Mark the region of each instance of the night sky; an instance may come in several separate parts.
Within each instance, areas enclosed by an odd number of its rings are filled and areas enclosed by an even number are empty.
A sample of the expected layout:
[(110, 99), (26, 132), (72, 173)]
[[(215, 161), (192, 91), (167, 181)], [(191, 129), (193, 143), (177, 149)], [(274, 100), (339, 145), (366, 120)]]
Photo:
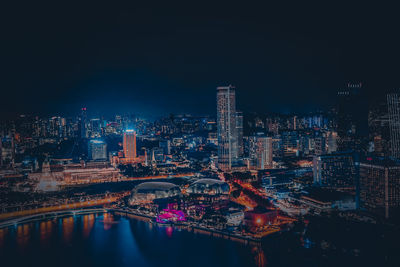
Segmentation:
[(269, 112), (311, 111), (320, 108), (325, 108), (332, 103), (335, 92), (349, 81), (362, 81), (367, 95), (399, 87), (400, 42), (398, 9), (392, 6), (357, 4), (338, 5), (336, 1), (322, 1), (306, 5), (304, 1), (298, 1), (294, 4), (286, 1), (263, 1), (263, 5), (241, 1), (239, 5), (232, 2), (206, 4), (202, 1), (188, 1), (174, 5), (169, 1), (154, 2), (144, 7), (143, 2), (129, 1), (129, 5), (118, 4), (113, 1), (73, 5), (68, 2), (54, 1), (46, 4), (30, 1), (16, 6), (3, 6), (0, 17), (1, 27), (1, 58), (2, 66), (0, 111), (3, 116), (24, 112), (47, 114), (76, 114), (83, 105), (94, 113), (131, 112), (158, 115), (163, 113), (182, 112), (201, 114), (215, 114), (215, 86), (230, 84), (236, 85), (238, 108), (244, 111)]

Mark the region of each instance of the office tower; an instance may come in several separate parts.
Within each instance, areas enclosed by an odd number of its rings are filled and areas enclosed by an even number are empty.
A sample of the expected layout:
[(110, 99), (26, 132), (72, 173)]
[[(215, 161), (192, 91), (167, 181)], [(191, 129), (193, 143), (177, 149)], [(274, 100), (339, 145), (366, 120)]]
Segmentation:
[(317, 137), (314, 140), (314, 147), (315, 155), (320, 155), (325, 154), (326, 150), (326, 142), (325, 137), (323, 137), (322, 135)]
[(387, 97), (387, 101), (389, 120), (390, 145), (390, 155), (395, 158), (399, 159), (400, 157), (400, 102), (399, 104), (400, 99), (398, 95), (399, 94), (388, 94)]
[(348, 83), (346, 89), (338, 91), (337, 98), (337, 122), (338, 144), (338, 148), (340, 151), (359, 150), (358, 142), (360, 137), (366, 134), (367, 130), (367, 120), (368, 116), (367, 105), (364, 101), (363, 94), (361, 93), (362, 83)]
[(124, 155), (125, 159), (129, 162), (133, 162), (136, 158), (136, 132), (133, 130), (129, 130), (131, 129), (124, 131), (123, 141), (123, 145)]
[(0, 168), (3, 164), (2, 149), (2, 137), (0, 134)]
[(107, 160), (107, 146), (105, 142), (101, 140), (93, 139), (94, 140), (90, 140), (88, 146), (88, 153), (89, 159), (94, 160)]
[(252, 162), (253, 166), (260, 170), (265, 169), (272, 168), (273, 152), (273, 148), (272, 139), (271, 137), (267, 137), (261, 134), (259, 135), (249, 137), (249, 156)]
[(171, 144), (170, 140), (163, 140), (159, 142), (159, 147), (163, 149), (164, 154), (169, 155), (171, 154)]
[(243, 141), (243, 113), (239, 111), (237, 112), (236, 113), (236, 127), (238, 142), (237, 140), (238, 157), (242, 157), (244, 152)]
[(372, 107), (369, 112), (368, 122), (369, 132), (370, 136), (373, 141), (374, 154), (378, 156), (387, 157), (391, 156), (391, 150), (390, 148), (391, 144), (389, 119), (387, 98), (385, 101), (380, 102)]
[(337, 132), (336, 132), (331, 131), (326, 134), (326, 147), (327, 153), (332, 153), (337, 151)]
[(91, 135), (92, 137), (96, 137), (101, 136), (101, 120), (99, 118), (95, 118), (90, 120), (90, 127)]
[(218, 166), (221, 170), (226, 171), (231, 169), (233, 165), (237, 158), (237, 145), (236, 122), (235, 91), (235, 87), (230, 85), (228, 86), (217, 87), (217, 117), (218, 139)]
[(163, 148), (159, 147), (154, 147), (151, 152), (151, 156), (152, 162), (160, 163), (164, 161), (164, 152)]
[(79, 133), (79, 137), (82, 138), (87, 138), (87, 115), (86, 111), (87, 111), (86, 107), (85, 107), (81, 109), (81, 113), (79, 127), (80, 132)]
[(4, 136), (1, 141), (1, 160), (3, 165), (10, 165), (14, 163), (15, 157), (15, 149), (14, 138), (9, 136)]
[(365, 209), (371, 212), (388, 218), (392, 217), (393, 213), (398, 212), (400, 208), (400, 165), (396, 162), (386, 158), (374, 159), (369, 158), (369, 161), (366, 161), (360, 164), (360, 202), (361, 208)]
[(331, 154), (316, 156), (314, 157), (313, 162), (314, 184), (321, 186), (337, 189), (354, 189), (357, 184), (357, 161), (356, 156), (351, 153), (335, 153)]
[(281, 137), (282, 141), (283, 149), (284, 156), (296, 156), (298, 151), (299, 143), (298, 145), (299, 141), (298, 132), (296, 131), (285, 131), (281, 133)]

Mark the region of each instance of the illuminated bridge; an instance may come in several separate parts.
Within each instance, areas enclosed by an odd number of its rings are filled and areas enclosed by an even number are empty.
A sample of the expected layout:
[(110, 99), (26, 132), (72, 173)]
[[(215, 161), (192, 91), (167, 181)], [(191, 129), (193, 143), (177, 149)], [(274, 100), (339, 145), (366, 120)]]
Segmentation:
[(54, 212), (50, 212), (32, 215), (17, 218), (5, 221), (0, 223), (0, 229), (5, 227), (14, 226), (22, 223), (26, 223), (40, 220), (56, 218), (79, 215), (89, 214), (96, 213), (103, 213), (108, 211), (107, 209), (103, 208), (99, 208), (95, 209), (89, 209), (73, 210), (69, 210)]

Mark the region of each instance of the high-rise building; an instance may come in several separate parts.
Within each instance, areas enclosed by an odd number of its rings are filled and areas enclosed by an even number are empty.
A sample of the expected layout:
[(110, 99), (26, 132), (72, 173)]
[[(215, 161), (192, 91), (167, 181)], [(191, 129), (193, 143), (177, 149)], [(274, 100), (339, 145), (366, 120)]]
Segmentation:
[(360, 148), (358, 140), (360, 136), (362, 136), (366, 134), (368, 122), (368, 115), (367, 106), (364, 102), (363, 95), (361, 91), (362, 87), (362, 83), (348, 83), (346, 88), (337, 92), (337, 122), (338, 144), (338, 148), (340, 151), (359, 150)]
[(296, 156), (298, 152), (299, 145), (299, 141), (298, 132), (296, 131), (285, 131), (281, 133), (281, 137), (282, 141), (283, 149), (284, 156)]
[(400, 165), (396, 162), (386, 158), (374, 159), (369, 158), (369, 160), (360, 164), (360, 204), (361, 208), (365, 209), (377, 215), (384, 216), (385, 218), (389, 218), (400, 210)]
[(81, 109), (81, 113), (79, 127), (79, 137), (82, 138), (87, 138), (87, 115), (86, 111), (87, 111), (86, 107), (84, 107)]
[(104, 141), (95, 139), (91, 140), (90, 139), (88, 146), (88, 155), (91, 160), (107, 160), (107, 145)]
[(323, 155), (315, 156), (313, 160), (314, 184), (321, 186), (337, 189), (355, 189), (357, 182), (357, 168), (358, 164), (355, 155), (351, 153), (335, 153)]
[(136, 132), (133, 130), (128, 129), (128, 130), (125, 131), (123, 137), (123, 144), (124, 156), (126, 160), (126, 161), (131, 162), (135, 161), (136, 157)]
[(217, 87), (217, 117), (218, 139), (218, 166), (222, 171), (230, 170), (235, 162), (237, 158), (237, 143), (236, 118), (235, 88), (232, 85), (226, 86)]
[(389, 119), (390, 144), (390, 155), (395, 158), (399, 159), (400, 157), (400, 99), (398, 94), (388, 94), (387, 96), (387, 100)]
[(262, 170), (265, 169), (272, 168), (273, 153), (273, 149), (272, 138), (264, 135), (257, 135), (249, 137), (249, 156), (252, 162), (252, 165), (258, 169)]
[(163, 153), (167, 155), (170, 155), (171, 153), (171, 144), (170, 140), (163, 140), (159, 142), (159, 147), (163, 149)]
[(326, 150), (326, 141), (324, 136), (320, 135), (320, 136), (314, 138), (314, 143), (315, 141), (314, 147), (315, 155), (320, 155), (325, 154)]
[(96, 137), (101, 136), (101, 120), (99, 118), (95, 118), (90, 120), (90, 127), (91, 135), (92, 137)]
[(164, 161), (164, 152), (163, 148), (159, 147), (154, 147), (151, 151), (151, 158), (152, 162), (160, 163)]
[(243, 139), (243, 113), (239, 111), (237, 111), (236, 114), (236, 127), (238, 142), (237, 140), (238, 152), (238, 157), (242, 157), (244, 152)]

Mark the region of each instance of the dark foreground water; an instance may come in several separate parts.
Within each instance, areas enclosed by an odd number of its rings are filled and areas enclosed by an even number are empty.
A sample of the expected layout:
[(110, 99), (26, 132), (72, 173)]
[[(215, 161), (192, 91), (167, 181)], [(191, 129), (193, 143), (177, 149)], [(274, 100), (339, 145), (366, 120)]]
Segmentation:
[[(400, 266), (395, 255), (399, 255), (397, 247), (398, 237), (392, 237), (396, 243), (394, 247), (383, 240), (374, 239), (371, 229), (362, 229), (357, 239), (362, 239), (361, 244), (353, 241), (356, 236), (351, 236), (352, 230), (336, 231), (337, 223), (332, 223), (330, 230), (326, 222), (318, 223), (308, 235), (303, 230), (299, 231), (294, 230), (272, 236), (266, 238), (261, 247), (246, 245), (242, 243), (190, 232), (176, 228), (156, 226), (140, 220), (123, 217), (108, 213), (75, 216), (36, 222), (0, 229), (0, 266), (138, 266), (291, 266)], [(325, 225), (320, 229), (317, 225)], [(314, 241), (308, 241), (314, 237)]]

